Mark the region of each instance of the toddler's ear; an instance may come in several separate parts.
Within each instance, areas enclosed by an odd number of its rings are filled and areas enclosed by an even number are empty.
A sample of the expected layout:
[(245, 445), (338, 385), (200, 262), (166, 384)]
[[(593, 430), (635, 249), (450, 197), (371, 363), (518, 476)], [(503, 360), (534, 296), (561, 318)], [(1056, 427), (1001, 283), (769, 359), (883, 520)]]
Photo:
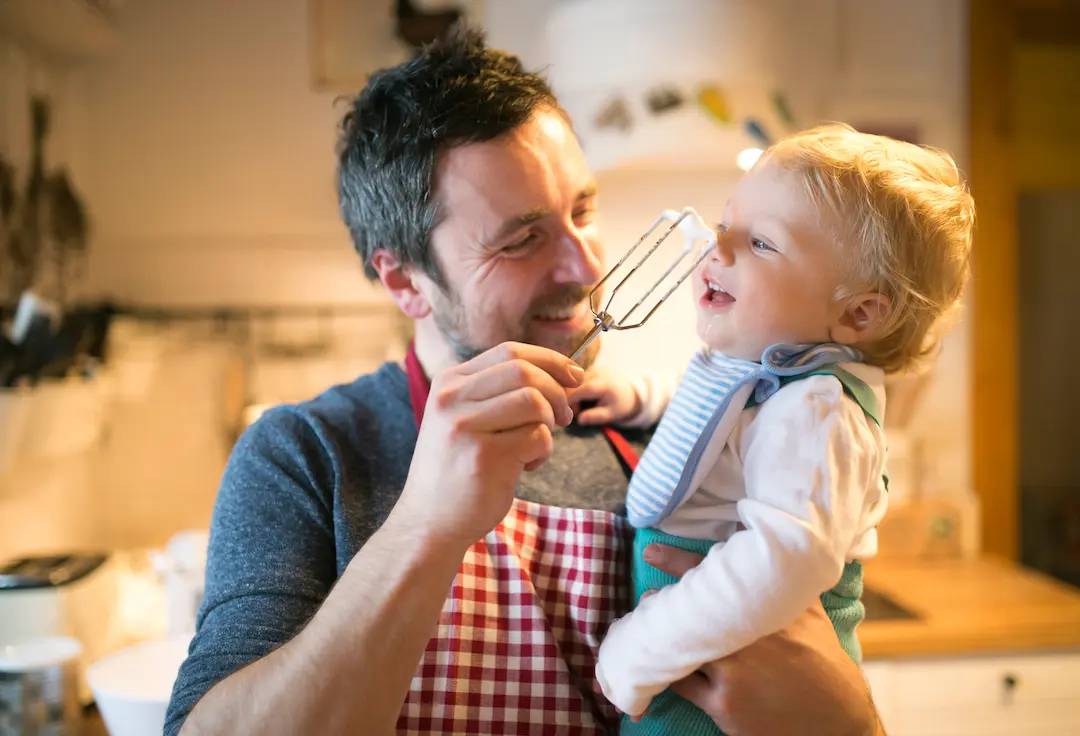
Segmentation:
[(887, 297), (874, 293), (864, 293), (855, 295), (837, 304), (837, 313), (830, 328), (830, 337), (834, 343), (849, 345), (871, 341), (879, 338), (883, 329), (891, 316), (892, 306)]

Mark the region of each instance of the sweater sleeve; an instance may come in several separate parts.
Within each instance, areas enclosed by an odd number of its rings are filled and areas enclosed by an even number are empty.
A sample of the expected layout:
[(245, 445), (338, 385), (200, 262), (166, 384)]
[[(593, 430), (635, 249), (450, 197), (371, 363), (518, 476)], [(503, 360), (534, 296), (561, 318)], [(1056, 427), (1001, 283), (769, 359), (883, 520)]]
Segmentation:
[(597, 673), (606, 696), (621, 710), (633, 716), (642, 712), (655, 695), (705, 664), (728, 655), (790, 624), (820, 595), (838, 582), (852, 544), (883, 512), (885, 500), (879, 489), (885, 449), (856, 403), (845, 397), (840, 383), (834, 377), (814, 376), (787, 386), (766, 402), (741, 435), (739, 454), (743, 462), (746, 497), (737, 504), (740, 518), (748, 529), (734, 534), (725, 544), (715, 545), (703, 561), (675, 584), (642, 601), (637, 609), (613, 625), (600, 649)]
[(312, 422), (292, 407), (278, 407), (266, 413), (240, 437), (227, 464), (211, 520), (204, 598), (197, 617), (196, 632), (176, 680), (167, 712), (164, 735), (174, 736), (193, 707), (215, 684), (295, 637), (328, 595), (336, 576), (332, 512), (334, 467)]

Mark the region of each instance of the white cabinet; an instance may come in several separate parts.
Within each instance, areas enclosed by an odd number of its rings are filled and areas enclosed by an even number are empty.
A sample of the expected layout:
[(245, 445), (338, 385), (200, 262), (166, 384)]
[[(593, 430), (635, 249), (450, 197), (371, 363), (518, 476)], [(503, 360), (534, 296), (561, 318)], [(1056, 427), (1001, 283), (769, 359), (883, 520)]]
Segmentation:
[(106, 55), (114, 49), (117, 39), (117, 32), (113, 16), (114, 4), (100, 0), (3, 0), (0, 4), (0, 34), (51, 58), (75, 61)]
[(1080, 735), (1080, 651), (1045, 654), (906, 660), (874, 660), (864, 663), (864, 669), (887, 733), (891, 736), (1059, 736)]

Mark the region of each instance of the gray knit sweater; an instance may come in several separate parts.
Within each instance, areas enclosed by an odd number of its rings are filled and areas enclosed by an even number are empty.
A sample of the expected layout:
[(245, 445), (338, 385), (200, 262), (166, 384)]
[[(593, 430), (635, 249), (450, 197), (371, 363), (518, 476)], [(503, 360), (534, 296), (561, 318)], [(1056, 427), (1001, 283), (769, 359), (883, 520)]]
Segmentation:
[[(205, 593), (190, 654), (180, 670), (168, 708), (164, 733), (173, 736), (197, 701), (216, 683), (290, 640), (314, 614), (353, 556), (387, 517), (403, 488), (418, 435), (405, 374), (400, 366), (389, 362), (374, 373), (334, 388), (307, 402), (270, 409), (242, 435), (231, 455), (219, 491), (212, 520)], [(536, 472), (523, 474), (516, 494), (522, 499), (555, 506), (603, 509), (623, 515), (627, 482), (621, 463), (598, 430), (573, 427), (556, 431), (553, 457)], [(639, 452), (643, 449), (645, 434), (624, 433)]]

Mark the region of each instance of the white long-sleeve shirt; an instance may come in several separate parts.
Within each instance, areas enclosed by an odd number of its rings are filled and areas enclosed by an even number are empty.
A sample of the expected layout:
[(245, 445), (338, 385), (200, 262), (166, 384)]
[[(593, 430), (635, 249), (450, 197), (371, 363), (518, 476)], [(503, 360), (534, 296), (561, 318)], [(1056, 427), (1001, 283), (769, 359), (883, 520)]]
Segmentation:
[[(722, 658), (792, 623), (820, 594), (837, 584), (846, 562), (874, 557), (877, 545), (875, 527), (886, 512), (887, 496), (882, 477), (886, 453), (885, 434), (844, 391), (839, 380), (831, 376), (811, 376), (786, 385), (764, 403), (743, 411), (714, 463), (692, 495), (658, 526), (674, 536), (720, 541), (681, 581), (642, 601), (634, 611), (613, 624), (601, 646), (596, 673), (606, 696), (622, 711), (634, 716), (643, 712), (654, 696), (706, 663)], [(841, 366), (868, 384), (884, 410), (884, 374), (876, 367), (846, 363)], [(656, 381), (644, 403), (646, 414), (664, 404), (665, 381)], [(748, 529), (734, 535), (740, 520)]]

